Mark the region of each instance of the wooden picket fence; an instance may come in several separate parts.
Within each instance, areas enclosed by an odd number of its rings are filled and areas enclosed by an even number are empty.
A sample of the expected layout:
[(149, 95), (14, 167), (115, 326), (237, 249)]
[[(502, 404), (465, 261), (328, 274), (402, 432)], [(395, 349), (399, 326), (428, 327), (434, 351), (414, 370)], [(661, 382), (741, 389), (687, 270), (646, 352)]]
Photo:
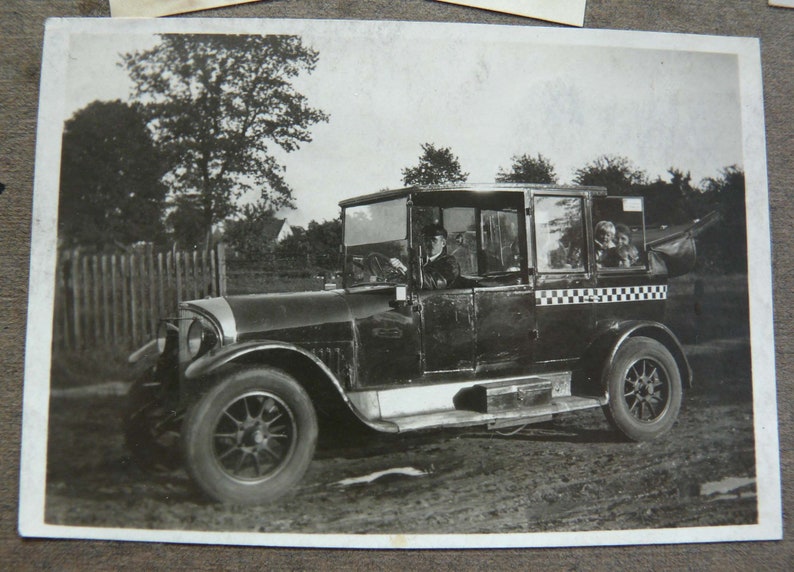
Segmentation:
[(156, 333), (160, 317), (176, 314), (179, 301), (226, 294), (225, 247), (221, 244), (211, 251), (175, 251), (155, 253), (151, 247), (131, 254), (86, 255), (76, 251), (63, 251), (59, 254), (55, 294), (54, 342), (58, 348), (79, 349), (96, 346), (109, 346), (134, 347), (152, 338)]

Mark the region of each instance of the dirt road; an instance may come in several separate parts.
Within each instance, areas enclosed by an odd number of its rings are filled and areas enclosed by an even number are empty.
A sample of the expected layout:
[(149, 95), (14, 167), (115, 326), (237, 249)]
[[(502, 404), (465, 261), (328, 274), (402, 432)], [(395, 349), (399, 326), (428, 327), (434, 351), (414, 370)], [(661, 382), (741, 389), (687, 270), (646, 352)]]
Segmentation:
[(685, 395), (683, 411), (672, 433), (654, 442), (637, 444), (621, 441), (599, 410), (579, 412), (506, 435), (480, 430), (450, 431), (399, 437), (371, 437), (353, 446), (319, 451), (296, 495), (268, 507), (230, 507), (207, 502), (193, 488), (182, 470), (158, 477), (142, 473), (131, 462), (122, 442), (119, 417), (122, 399), (117, 396), (54, 396), (51, 406), (46, 521), (53, 524), (194, 530), (326, 533), (461, 533), (608, 530), (754, 523), (757, 519), (751, 393), (746, 341), (713, 342), (688, 348), (698, 384)]

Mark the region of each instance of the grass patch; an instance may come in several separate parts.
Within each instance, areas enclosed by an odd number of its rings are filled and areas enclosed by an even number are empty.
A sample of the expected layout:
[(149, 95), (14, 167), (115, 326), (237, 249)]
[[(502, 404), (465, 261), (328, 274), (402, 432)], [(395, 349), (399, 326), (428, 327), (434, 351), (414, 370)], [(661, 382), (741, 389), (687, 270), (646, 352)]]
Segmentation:
[(139, 368), (134, 367), (128, 363), (128, 357), (131, 352), (123, 348), (104, 347), (82, 350), (64, 350), (54, 349), (52, 357), (51, 370), (51, 388), (71, 388), (113, 381), (132, 381), (140, 372)]
[(743, 274), (727, 275), (690, 274), (669, 281), (665, 322), (685, 344), (694, 344), (706, 341), (730, 338), (749, 338), (749, 306), (747, 276)]

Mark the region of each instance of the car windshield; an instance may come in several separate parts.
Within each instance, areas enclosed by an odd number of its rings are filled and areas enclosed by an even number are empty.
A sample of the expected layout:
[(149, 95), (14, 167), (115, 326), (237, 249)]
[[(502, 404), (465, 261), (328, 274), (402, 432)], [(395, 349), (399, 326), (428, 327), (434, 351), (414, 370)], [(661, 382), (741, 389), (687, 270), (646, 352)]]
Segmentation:
[(367, 283), (388, 282), (392, 283), (405, 282), (405, 273), (392, 266), (391, 259), (397, 259), (406, 265), (408, 257), (407, 224), (407, 207), (405, 198), (401, 198), (372, 204), (349, 207), (345, 210), (345, 285), (349, 286)]

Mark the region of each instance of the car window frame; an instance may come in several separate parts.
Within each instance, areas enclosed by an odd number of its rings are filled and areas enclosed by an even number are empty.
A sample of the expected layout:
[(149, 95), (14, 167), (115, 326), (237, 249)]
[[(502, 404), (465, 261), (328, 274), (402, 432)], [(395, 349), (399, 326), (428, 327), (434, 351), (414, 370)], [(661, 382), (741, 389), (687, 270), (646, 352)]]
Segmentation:
[[(590, 224), (590, 229), (594, 241), (595, 235), (595, 226), (597, 222), (595, 218), (596, 203), (601, 202), (612, 201), (639, 200), (641, 205), (640, 216), (641, 226), (641, 247), (640, 258), (643, 262), (642, 264), (634, 265), (627, 267), (599, 265), (593, 256), (593, 269), (597, 275), (604, 276), (643, 273), (648, 272), (649, 264), (646, 234), (645, 205), (645, 199), (641, 196), (604, 196), (602, 197), (594, 197), (591, 206), (591, 214), (592, 220)], [(638, 247), (637, 241), (632, 241), (632, 245)]]
[[(539, 275), (550, 276), (579, 275), (591, 275), (591, 260), (594, 264), (593, 258), (591, 234), (589, 228), (589, 212), (588, 205), (589, 197), (577, 194), (547, 192), (539, 193), (529, 193), (527, 199), (531, 205), (529, 209), (531, 218), (532, 238), (527, 240), (531, 243), (533, 264), (534, 272)], [(566, 268), (541, 270), (539, 262), (540, 260), (537, 235), (538, 227), (536, 201), (540, 198), (575, 199), (581, 204), (582, 241), (582, 251), (583, 263), (581, 268)]]

